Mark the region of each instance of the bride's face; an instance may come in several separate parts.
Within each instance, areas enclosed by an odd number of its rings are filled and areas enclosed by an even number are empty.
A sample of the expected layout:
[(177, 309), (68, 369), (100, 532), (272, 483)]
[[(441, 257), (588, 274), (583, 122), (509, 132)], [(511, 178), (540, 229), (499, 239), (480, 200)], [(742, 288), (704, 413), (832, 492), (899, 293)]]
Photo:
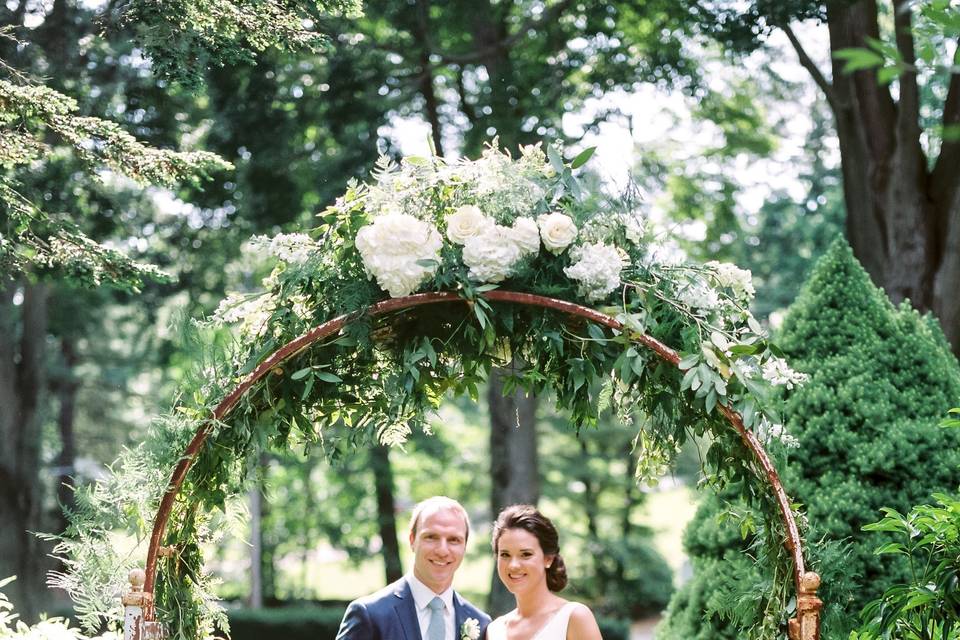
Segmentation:
[(546, 589), (546, 569), (552, 564), (553, 556), (545, 556), (536, 536), (522, 529), (505, 529), (498, 540), (497, 563), (498, 575), (508, 590), (515, 594), (541, 585)]

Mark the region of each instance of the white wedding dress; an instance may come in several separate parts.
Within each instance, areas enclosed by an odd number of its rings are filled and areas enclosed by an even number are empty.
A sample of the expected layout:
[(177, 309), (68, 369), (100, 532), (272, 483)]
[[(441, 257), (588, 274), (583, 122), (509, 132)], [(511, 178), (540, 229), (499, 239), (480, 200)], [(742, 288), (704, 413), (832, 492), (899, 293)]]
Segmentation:
[[(575, 607), (583, 605), (575, 602), (566, 602), (530, 640), (565, 640), (570, 616)], [(486, 640), (507, 640), (506, 615), (497, 618), (489, 624), (486, 630)]]

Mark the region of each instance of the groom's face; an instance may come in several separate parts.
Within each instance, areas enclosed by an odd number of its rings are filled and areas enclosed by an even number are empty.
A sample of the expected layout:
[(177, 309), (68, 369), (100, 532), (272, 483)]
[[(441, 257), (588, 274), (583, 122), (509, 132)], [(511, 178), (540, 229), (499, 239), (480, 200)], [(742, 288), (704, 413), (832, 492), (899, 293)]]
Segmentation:
[(467, 533), (467, 526), (461, 514), (455, 510), (447, 509), (439, 509), (421, 515), (415, 532), (411, 532), (410, 539), (411, 547), (414, 553), (414, 575), (429, 588), (439, 594), (451, 586), (455, 572), (460, 565), (464, 556)]

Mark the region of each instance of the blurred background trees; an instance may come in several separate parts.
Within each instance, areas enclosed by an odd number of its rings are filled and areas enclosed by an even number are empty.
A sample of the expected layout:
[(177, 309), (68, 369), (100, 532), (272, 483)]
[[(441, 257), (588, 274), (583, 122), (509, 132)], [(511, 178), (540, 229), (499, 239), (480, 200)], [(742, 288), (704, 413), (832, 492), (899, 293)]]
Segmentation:
[[(121, 447), (137, 442), (154, 414), (174, 399), (179, 381), (203, 358), (200, 346), (179, 329), (184, 319), (208, 314), (227, 290), (249, 290), (268, 266), (242, 247), (249, 235), (314, 227), (314, 217), (383, 153), (396, 157), (411, 148), (473, 157), (495, 136), (505, 148), (562, 138), (576, 149), (599, 141), (598, 168), (610, 135), (635, 141), (631, 156), (612, 160), (627, 166), (653, 231), (676, 239), (665, 250), (699, 259), (729, 260), (753, 271), (758, 291), (754, 312), (777, 327), (815, 260), (842, 233), (874, 282), (893, 298), (935, 313), (955, 349), (957, 342), (957, 138), (960, 98), (952, 8), (944, 3), (814, 2), (470, 2), (366, 1), (361, 16), (353, 2), (34, 2), (12, 0), (0, 7), (0, 92), (0, 441), (11, 444), (0, 457), (0, 521), (0, 572), (20, 575), (10, 595), (28, 617), (43, 606), (44, 550), (28, 531), (58, 529), (73, 483), (90, 481)], [(253, 557), (223, 548), (224, 595), (255, 602), (318, 598), (317, 583), (347, 581), (314, 574), (324, 554), (368, 568), (371, 553), (383, 557), (373, 581), (381, 583), (406, 568), (404, 513), (417, 499), (439, 492), (462, 498), (479, 523), (512, 499), (537, 499), (561, 522), (577, 557), (573, 596), (591, 599), (607, 614), (628, 617), (658, 611), (670, 598), (672, 578), (643, 522), (647, 495), (633, 483), (633, 445), (613, 423), (573, 436), (544, 399), (502, 393), (496, 375), (491, 389), (455, 403), (431, 436), (417, 434), (404, 451), (331, 449), (262, 460), (251, 516), (257, 522)], [(859, 345), (794, 400), (790, 412), (811, 470), (833, 466), (839, 445), (820, 445), (862, 431), (864, 467), (848, 474), (889, 488), (858, 497), (842, 522), (832, 515), (840, 500), (800, 467), (789, 466), (790, 489), (811, 510), (811, 539), (854, 537), (881, 504), (904, 508), (954, 481), (950, 455), (931, 461), (937, 447), (954, 450), (929, 426), (948, 406), (957, 364), (935, 346), (935, 332), (907, 311), (890, 311), (873, 291), (870, 317), (883, 316), (889, 340), (856, 334)], [(723, 607), (722, 576), (763, 581), (713, 514), (728, 509), (710, 493), (686, 540), (695, 578), (675, 595), (666, 629), (684, 629), (679, 637), (737, 637), (729, 618), (700, 625), (696, 612)], [(836, 297), (790, 312), (783, 336), (814, 374), (826, 359), (797, 336), (800, 315), (830, 338), (858, 317), (845, 282), (810, 285)], [(905, 447), (930, 467), (931, 484), (910, 484), (909, 496), (892, 491), (901, 478), (876, 464)], [(466, 586), (482, 599), (493, 584), (481, 527), (471, 553), (483, 578)], [(851, 556), (864, 575), (880, 571), (867, 542)], [(87, 129), (52, 120), (72, 99)], [(502, 473), (503, 450), (525, 461), (523, 478)], [(851, 412), (815, 420), (800, 417), (845, 404)], [(624, 187), (598, 175), (590, 181), (608, 196)], [(684, 452), (690, 470), (678, 477), (696, 483), (697, 451)], [(900, 391), (868, 398), (856, 390), (880, 386)], [(816, 314), (847, 305), (852, 315), (826, 319)], [(933, 374), (914, 359), (924, 352), (937, 363)], [(881, 434), (908, 443), (873, 446)], [(851, 47), (874, 53), (872, 58), (840, 53)], [(867, 594), (842, 609), (852, 616)], [(784, 72), (785, 58), (803, 73)], [(56, 91), (33, 100), (29, 91)]]

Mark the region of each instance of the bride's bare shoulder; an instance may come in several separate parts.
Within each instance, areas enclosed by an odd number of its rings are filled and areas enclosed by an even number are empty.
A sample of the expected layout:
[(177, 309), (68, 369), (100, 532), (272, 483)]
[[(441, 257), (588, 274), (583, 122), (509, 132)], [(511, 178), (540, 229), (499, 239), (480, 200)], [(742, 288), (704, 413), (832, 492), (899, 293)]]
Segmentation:
[(567, 640), (602, 640), (599, 628), (594, 615), (588, 606), (579, 603), (575, 603), (570, 615), (567, 631)]

